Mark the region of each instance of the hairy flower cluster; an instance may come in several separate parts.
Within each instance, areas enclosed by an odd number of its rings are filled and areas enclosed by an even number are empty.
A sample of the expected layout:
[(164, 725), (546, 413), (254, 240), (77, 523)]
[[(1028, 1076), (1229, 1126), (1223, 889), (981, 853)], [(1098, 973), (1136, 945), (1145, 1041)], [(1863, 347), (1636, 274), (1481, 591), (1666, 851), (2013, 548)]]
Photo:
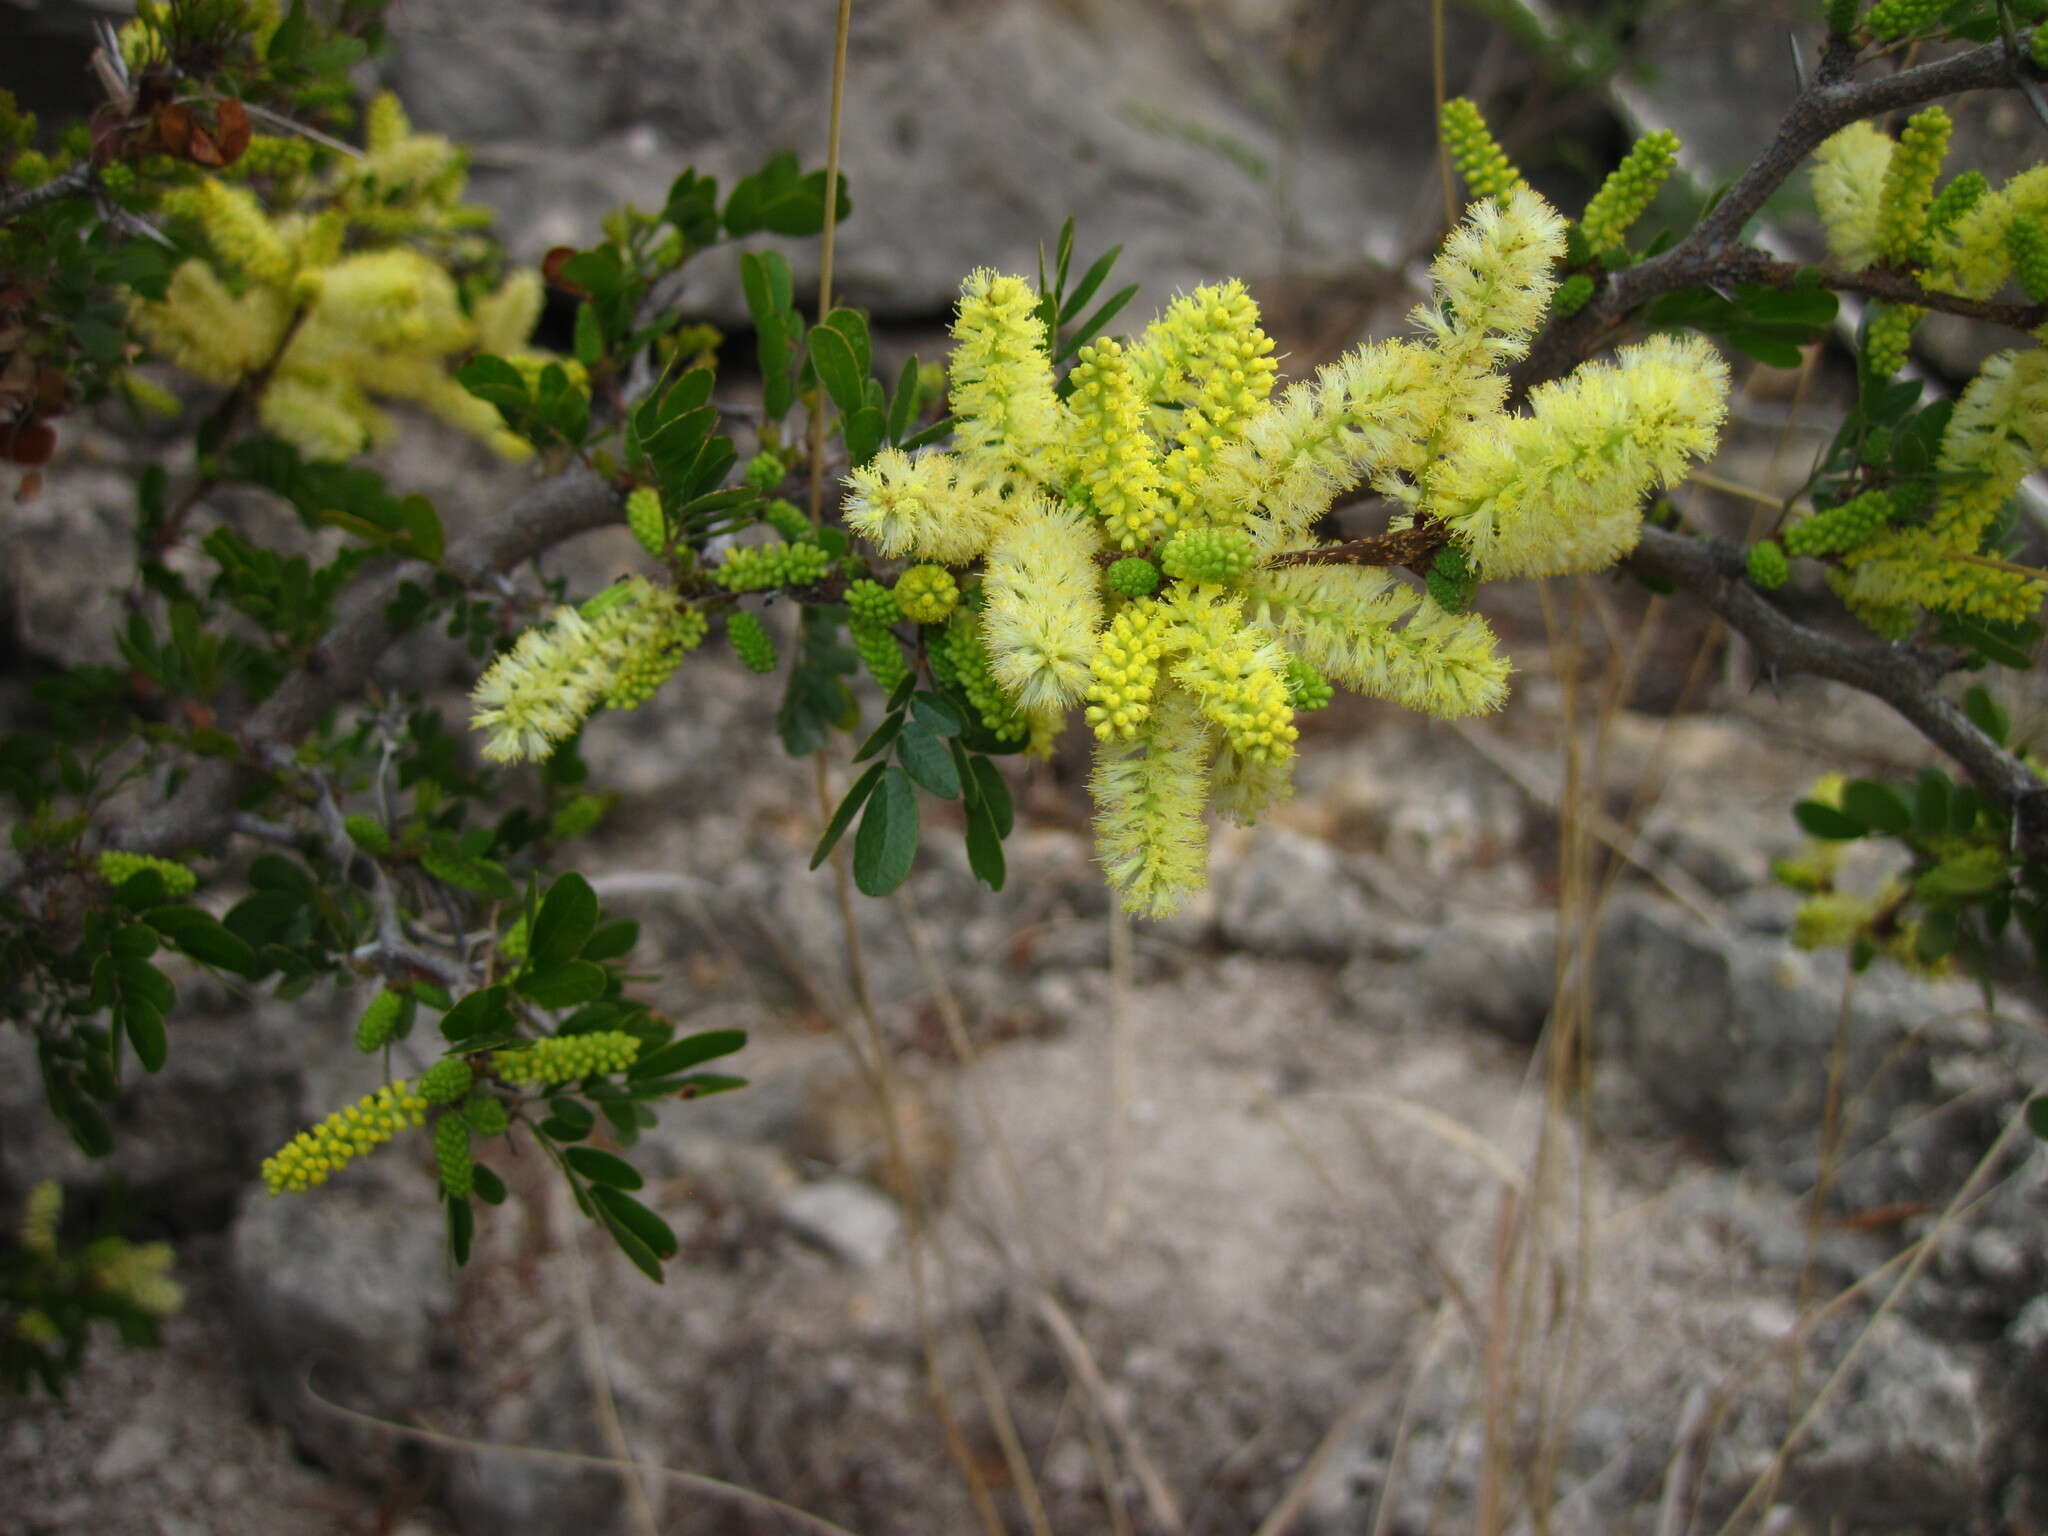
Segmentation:
[(1619, 166), (1610, 173), (1586, 207), (1579, 223), (1588, 248), (1596, 255), (1620, 246), (1629, 228), (1642, 216), (1675, 166), (1681, 140), (1670, 130), (1657, 130), (1638, 140)]
[(559, 607), (548, 621), (529, 630), (483, 674), (472, 692), (472, 728), (490, 733), (483, 755), (499, 762), (544, 759), (598, 707), (633, 708), (672, 674), (682, 655), (701, 643), (707, 627), (703, 615), (641, 577), (633, 577), (595, 598), (581, 610)]
[[(525, 349), (544, 297), (538, 272), (520, 270), (498, 290), (465, 306), (447, 262), (472, 256), (473, 233), (489, 216), (459, 204), (466, 174), (462, 155), (443, 137), (413, 133), (394, 97), (377, 97), (366, 119), (366, 150), (317, 186), (301, 175), (282, 183), (268, 210), (249, 187), (214, 177), (164, 195), (162, 213), (195, 224), (212, 259), (193, 257), (177, 267), (161, 300), (135, 299), (130, 310), (136, 329), (158, 354), (204, 382), (224, 387), (259, 378), (255, 413), (266, 428), (311, 458), (341, 461), (386, 440), (394, 430), (378, 399), (415, 403), (513, 458), (532, 452), (491, 405), (470, 394), (454, 376), (454, 364), (477, 349), (538, 367), (549, 359)], [(295, 207), (284, 204), (287, 188), (300, 194)]]
[(117, 889), (133, 876), (145, 870), (153, 871), (160, 877), (166, 895), (174, 899), (180, 899), (191, 894), (197, 887), (197, 878), (193, 870), (171, 860), (119, 850), (108, 849), (99, 854), (97, 864), (99, 874), (108, 885)]
[[(849, 477), (848, 523), (887, 556), (982, 570), (977, 596), (926, 640), (936, 675), (962, 689), (992, 733), (1048, 742), (1063, 711), (1080, 702), (1098, 743), (1093, 789), (1102, 862), (1132, 911), (1168, 913), (1202, 880), (1205, 805), (1246, 822), (1289, 792), (1298, 709), (1326, 705), (1333, 683), (1447, 716), (1494, 708), (1504, 695), (1507, 667), (1484, 620), (1456, 608), (1477, 577), (1598, 570), (1634, 546), (1644, 492), (1671, 484), (1718, 440), (1727, 369), (1706, 343), (1659, 336), (1535, 393), (1530, 416), (1508, 415), (1506, 373), (1544, 320), (1566, 229), (1541, 199), (1510, 177), (1501, 200), (1476, 204), (1432, 267), (1433, 297), (1414, 314), (1418, 338), (1367, 345), (1275, 395), (1271, 345), (1241, 284), (1221, 284), (1181, 296), (1138, 337), (1083, 346), (1064, 402), (1051, 387), (1050, 340), (1021, 283), (976, 273), (964, 290), (954, 371), (955, 447), (912, 457), (889, 449)], [(1400, 504), (1404, 526), (1424, 519), (1451, 532), (1437, 602), (1386, 569), (1287, 557), (1320, 554), (1311, 530), (1336, 497), (1364, 483)], [(1670, 147), (1658, 139), (1604, 206), (1603, 221), (1624, 217), (1622, 190), (1650, 186)]]
[(423, 1124), (428, 1103), (403, 1079), (378, 1089), (301, 1133), (262, 1164), (262, 1175), (269, 1193), (302, 1192), (324, 1183), (329, 1176), (393, 1138), (402, 1129)]
[(919, 624), (935, 624), (943, 622), (959, 603), (959, 588), (952, 574), (943, 567), (932, 564), (919, 564), (905, 571), (898, 579), (893, 590), (893, 596), (903, 618)]
[(777, 540), (757, 546), (736, 546), (727, 551), (719, 566), (711, 572), (712, 579), (728, 592), (741, 593), (812, 584), (823, 578), (832, 564), (831, 556), (821, 545)]
[(496, 1051), (492, 1055), (492, 1070), (507, 1082), (548, 1086), (573, 1081), (595, 1073), (609, 1073), (624, 1069), (638, 1056), (640, 1041), (624, 1031), (598, 1031), (592, 1033), (546, 1037), (529, 1045)]

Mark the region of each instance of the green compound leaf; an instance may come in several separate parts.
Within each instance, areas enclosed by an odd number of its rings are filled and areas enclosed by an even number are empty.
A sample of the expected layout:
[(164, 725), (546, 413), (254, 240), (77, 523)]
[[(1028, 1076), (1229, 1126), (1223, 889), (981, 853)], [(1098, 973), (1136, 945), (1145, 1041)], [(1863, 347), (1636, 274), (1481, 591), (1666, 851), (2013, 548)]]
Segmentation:
[(593, 1183), (624, 1190), (637, 1190), (645, 1184), (642, 1175), (627, 1162), (611, 1154), (592, 1148), (577, 1146), (565, 1150), (564, 1157), (570, 1167)]
[(1801, 800), (1793, 809), (1795, 820), (1809, 835), (1823, 840), (1838, 841), (1854, 840), (1866, 836), (1868, 829), (1863, 823), (1824, 803), (1811, 800)]
[(458, 369), (457, 379), (469, 393), (497, 407), (509, 417), (528, 408), (529, 398), (525, 379), (518, 369), (503, 359), (490, 354), (478, 354)]
[(639, 934), (639, 923), (631, 919), (617, 919), (600, 926), (583, 945), (580, 952), (582, 958), (594, 962), (602, 962), (622, 958), (636, 947)]
[(574, 960), (594, 932), (600, 912), (599, 902), (587, 880), (573, 871), (555, 880), (541, 906), (529, 933), (529, 954), (533, 967), (540, 969)]
[(848, 451), (850, 468), (859, 468), (871, 461), (886, 440), (886, 422), (882, 411), (871, 403), (844, 415), (842, 422), (842, 434)]
[(1848, 817), (1870, 829), (1893, 836), (1903, 835), (1912, 829), (1913, 811), (1903, 794), (1892, 785), (1877, 780), (1859, 779), (1846, 784), (1842, 796), (1842, 810)]
[(2026, 1118), (2028, 1127), (2037, 1138), (2048, 1140), (2048, 1094), (2036, 1096), (2028, 1101), (2026, 1108)]
[(945, 742), (919, 719), (911, 719), (897, 739), (896, 755), (903, 768), (916, 783), (939, 798), (952, 799), (960, 795), (962, 787), (955, 764)]
[(826, 860), (856, 815), (885, 775), (887, 764), (876, 763), (863, 773), (850, 789), (835, 812), (812, 856), (809, 867), (814, 871)]
[(844, 416), (863, 408), (863, 376), (860, 371), (854, 347), (840, 331), (828, 325), (821, 325), (811, 329), (808, 340), (812, 362), (827, 393)]
[(916, 794), (911, 779), (901, 767), (888, 766), (875, 792), (870, 797), (855, 841), (854, 872), (856, 887), (864, 894), (875, 898), (892, 893), (907, 878), (916, 854), (919, 827)]
[(603, 996), (609, 985), (609, 974), (600, 966), (589, 961), (575, 960), (532, 971), (518, 978), (515, 984), (519, 992), (543, 1008), (559, 1009), (593, 1001)]
[(502, 1205), (507, 1197), (508, 1191), (500, 1177), (483, 1164), (475, 1164), (472, 1173), (474, 1196), (492, 1206)]
[(951, 702), (936, 694), (927, 691), (915, 694), (912, 703), (912, 712), (919, 722), (933, 734), (942, 737), (953, 737), (960, 733), (964, 723), (960, 713)]
[(977, 796), (969, 802), (965, 839), (970, 866), (975, 877), (994, 891), (1001, 891), (1006, 879), (1006, 860), (1003, 847), (1003, 838), (987, 801)]
[(150, 908), (143, 920), (171, 945), (200, 962), (243, 977), (259, 974), (258, 960), (250, 945), (224, 927), (210, 915), (195, 907), (166, 907)]
[(445, 883), (494, 900), (507, 901), (517, 899), (519, 891), (499, 864), (485, 859), (429, 852), (421, 856), (421, 865), (429, 874)]
[(1916, 785), (1914, 803), (1916, 829), (1924, 833), (1939, 833), (1947, 830), (1950, 811), (1949, 802), (1951, 783), (1947, 776), (1937, 769), (1929, 768), (1922, 770)]
[(1963, 702), (1964, 711), (1972, 722), (1996, 743), (2004, 746), (2010, 726), (2009, 716), (1982, 686), (1978, 685), (1967, 690)]
[(903, 727), (905, 717), (899, 710), (887, 715), (874, 731), (861, 745), (852, 758), (854, 762), (864, 761), (889, 747)]
[(441, 1030), (445, 1039), (456, 1044), (498, 1031), (510, 1020), (505, 987), (493, 986), (470, 993), (448, 1010), (441, 1021)]
[(628, 1080), (653, 1079), (684, 1071), (700, 1064), (738, 1051), (746, 1045), (747, 1034), (740, 1030), (720, 1030), (701, 1032), (672, 1042), (637, 1058), (628, 1070)]
[(153, 1074), (162, 1067), (167, 1055), (167, 1039), (162, 1013), (147, 1001), (129, 1000), (122, 1009), (120, 1015), (124, 1030), (145, 1070)]
[(1012, 799), (1006, 783), (996, 765), (988, 757), (977, 755), (971, 758), (972, 781), (978, 800), (988, 807), (998, 836), (1006, 839), (1014, 828), (1014, 812)]
[(919, 366), (917, 358), (914, 354), (907, 359), (888, 410), (885, 423), (887, 440), (892, 443), (899, 443), (914, 423), (918, 396)]

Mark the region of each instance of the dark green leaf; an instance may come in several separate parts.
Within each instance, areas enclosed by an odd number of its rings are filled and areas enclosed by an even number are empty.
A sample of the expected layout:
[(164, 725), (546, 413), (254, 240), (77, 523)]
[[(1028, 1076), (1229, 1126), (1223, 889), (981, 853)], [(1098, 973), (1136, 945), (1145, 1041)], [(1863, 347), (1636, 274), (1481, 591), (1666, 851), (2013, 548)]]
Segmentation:
[(445, 534), (436, 510), (425, 496), (414, 494), (400, 499), (399, 507), (411, 544), (421, 559), (438, 564), (445, 553)]
[(1851, 840), (1865, 836), (1868, 830), (1863, 823), (1824, 803), (1811, 800), (1802, 800), (1795, 805), (1793, 812), (1796, 822), (1811, 836), (1825, 840)]
[(1948, 827), (1950, 782), (1946, 775), (1934, 768), (1922, 769), (1916, 785), (1915, 798), (1915, 823), (1918, 830), (1928, 833), (1946, 832)]
[(810, 355), (819, 377), (832, 401), (845, 415), (861, 408), (863, 375), (859, 371), (853, 346), (840, 332), (829, 326), (812, 327), (808, 339)]
[(831, 310), (820, 324), (837, 332), (851, 347), (858, 375), (865, 381), (872, 372), (872, 347), (867, 319), (861, 312), (842, 306)]
[(2027, 1102), (2026, 1109), (2026, 1118), (2028, 1127), (2037, 1138), (2048, 1140), (2048, 1095), (2038, 1095)]
[(888, 766), (875, 793), (870, 797), (856, 837), (854, 856), (855, 884), (864, 895), (883, 896), (893, 892), (907, 877), (915, 857), (918, 838), (918, 814), (915, 790), (903, 768)]
[(469, 393), (495, 406), (509, 415), (523, 411), (528, 407), (529, 399), (525, 378), (513, 365), (491, 354), (478, 354), (458, 369), (457, 379)]
[(582, 958), (594, 962), (602, 962), (622, 958), (636, 947), (639, 934), (639, 923), (630, 919), (617, 919), (598, 927), (580, 951)]
[(887, 764), (878, 762), (874, 764), (856, 780), (840, 803), (813, 853), (809, 867), (814, 871), (828, 858), (854, 817), (881, 781), (887, 769)]
[(162, 1014), (147, 1001), (131, 1000), (121, 1009), (121, 1019), (125, 1032), (145, 1070), (154, 1073), (162, 1067), (167, 1055), (167, 1038)]
[(240, 975), (249, 976), (257, 974), (257, 961), (252, 947), (208, 914), (193, 907), (156, 907), (144, 913), (144, 920), (172, 945), (200, 962)]
[(447, 1204), (447, 1229), (451, 1252), (457, 1267), (466, 1265), (470, 1256), (474, 1229), (474, 1213), (468, 1197), (448, 1199)]
[(608, 973), (600, 966), (587, 961), (574, 960), (530, 972), (519, 977), (515, 984), (520, 992), (543, 1008), (556, 1009), (589, 1002), (603, 995), (609, 984)]
[(901, 442), (898, 446), (907, 452), (931, 445), (952, 432), (955, 418), (948, 414)]
[(899, 442), (910, 429), (915, 419), (918, 395), (919, 368), (917, 356), (913, 355), (906, 361), (887, 415), (886, 428), (887, 440), (892, 443)]
[(892, 744), (903, 727), (906, 717), (898, 710), (886, 715), (874, 731), (861, 745), (853, 757), (854, 762), (864, 761), (882, 751)]
[(587, 369), (595, 366), (603, 356), (605, 339), (595, 303), (585, 303), (579, 307), (574, 324), (573, 341), (574, 353), (578, 361)]
[(460, 1043), (500, 1029), (509, 1018), (504, 986), (493, 986), (470, 993), (448, 1010), (441, 1021), (442, 1035), (451, 1043)]
[(870, 462), (885, 442), (886, 424), (883, 412), (872, 404), (866, 404), (844, 416), (841, 423), (842, 435), (847, 449), (850, 467), (859, 468)]
[(914, 694), (912, 702), (912, 713), (919, 723), (936, 736), (951, 737), (959, 734), (964, 724), (962, 716), (952, 703), (936, 694), (927, 691)]
[(601, 905), (585, 877), (573, 871), (558, 878), (550, 888), (531, 927), (528, 942), (530, 962), (536, 970), (575, 959), (596, 928)]
[(489, 1168), (481, 1164), (474, 1164), (472, 1174), (474, 1196), (492, 1206), (503, 1205), (508, 1192), (502, 1180)]
[(571, 1168), (593, 1182), (623, 1190), (637, 1190), (645, 1184), (642, 1175), (627, 1162), (611, 1154), (593, 1148), (577, 1146), (566, 1150), (564, 1157)]
[(935, 735), (921, 720), (913, 718), (899, 736), (895, 746), (897, 759), (912, 779), (929, 792), (943, 799), (954, 799), (960, 794), (961, 786), (955, 765), (943, 739)]
[(1907, 833), (1913, 825), (1912, 809), (1901, 792), (1892, 785), (1877, 780), (1859, 779), (1847, 783), (1842, 793), (1842, 810), (1850, 818), (1873, 830), (1895, 836)]
[(498, 864), (488, 860), (428, 852), (421, 857), (422, 867), (431, 875), (447, 884), (496, 900), (509, 901), (518, 898), (518, 889)]
[(1921, 921), (1915, 940), (1915, 953), (1921, 964), (1932, 965), (1947, 956), (1956, 946), (1958, 914), (1951, 909), (1936, 909), (1928, 911)]
[(1776, 335), (1758, 329), (1730, 329), (1721, 334), (1729, 344), (1750, 357), (1769, 366), (1790, 369), (1799, 367), (1802, 361), (1802, 354), (1799, 346)]
[[(665, 1281), (660, 1261), (655, 1254), (627, 1224), (600, 1204), (595, 1206), (600, 1221), (628, 1259), (645, 1275), (659, 1285)], [(592, 1196), (605, 1191), (600, 1185), (591, 1189)]]
[(677, 1250), (677, 1240), (665, 1222), (642, 1204), (616, 1189), (600, 1185), (589, 1191), (599, 1207), (630, 1230), (658, 1257), (664, 1259), (672, 1258)]
[(746, 1032), (739, 1030), (717, 1030), (698, 1033), (672, 1042), (638, 1058), (628, 1070), (630, 1080), (657, 1078), (685, 1071), (704, 1062), (739, 1051), (746, 1045)]
[(1057, 323), (1062, 326), (1072, 323), (1100, 287), (1120, 255), (1122, 246), (1112, 247), (1093, 263), (1073, 290), (1067, 294), (1057, 317)]
[(993, 891), (1001, 891), (1006, 879), (1006, 865), (1002, 834), (998, 831), (991, 809), (985, 800), (975, 798), (969, 802), (965, 840), (970, 867), (975, 877)]
[(995, 832), (1005, 840), (1013, 831), (1014, 817), (1012, 799), (1006, 783), (996, 765), (985, 756), (975, 755), (971, 760), (973, 786), (979, 800), (989, 808)]

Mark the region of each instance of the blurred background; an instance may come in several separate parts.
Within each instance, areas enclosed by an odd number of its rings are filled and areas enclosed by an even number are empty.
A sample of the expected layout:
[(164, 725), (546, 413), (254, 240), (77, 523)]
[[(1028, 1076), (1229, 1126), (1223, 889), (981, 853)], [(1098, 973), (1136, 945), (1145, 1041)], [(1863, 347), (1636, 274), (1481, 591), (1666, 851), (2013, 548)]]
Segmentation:
[[(1606, 579), (1481, 591), (1519, 669), (1507, 712), (1454, 726), (1353, 699), (1304, 722), (1298, 797), (1254, 832), (1218, 829), (1210, 893), (1172, 923), (1119, 925), (1090, 859), (1084, 739), (1022, 771), (1009, 888), (983, 891), (948, 834), (932, 835), (905, 895), (857, 913), (898, 1094), (911, 1118), (915, 1190), (884, 1177), (879, 1114), (850, 1038), (844, 947), (828, 880), (805, 870), (818, 819), (807, 770), (772, 747), (773, 696), (721, 657), (699, 656), (656, 704), (587, 733), (594, 780), (621, 792), (586, 864), (606, 900), (640, 919), (651, 994), (684, 1028), (747, 1027), (749, 1091), (668, 1112), (639, 1160), (684, 1252), (659, 1291), (589, 1244), (543, 1169), (521, 1168), (461, 1275), (448, 1269), (423, 1148), (391, 1150), (310, 1199), (266, 1200), (252, 1172), (295, 1127), (368, 1087), (348, 1034), (363, 997), (248, 998), (193, 975), (169, 1068), (137, 1092), (113, 1167), (85, 1165), (41, 1115), (27, 1055), (0, 1036), (0, 1208), (45, 1176), (86, 1191), (111, 1171), (134, 1234), (170, 1237), (191, 1300), (158, 1354), (102, 1349), (67, 1403), (0, 1406), (0, 1533), (781, 1533), (795, 1519), (702, 1486), (549, 1461), (515, 1447), (633, 1458), (754, 1488), (860, 1532), (1714, 1532), (1810, 1408), (1800, 1445), (1758, 1506), (1776, 1533), (2035, 1531), (2048, 1523), (2048, 1168), (2011, 1156), (1911, 1290), (1877, 1317), (1904, 1244), (1928, 1232), (2048, 1061), (2032, 1002), (1876, 970), (1845, 989), (1839, 956), (1798, 952), (1769, 862), (1799, 846), (1788, 807), (1821, 770), (1911, 771), (1929, 750), (1873, 702), (1805, 681), (1764, 678), (1697, 610)], [(1475, 97), (1536, 187), (1574, 211), (1644, 129), (1675, 127), (1689, 176), (1651, 216), (1676, 228), (1759, 150), (1818, 43), (1817, 4), (1598, 0), (857, 0), (849, 60), (838, 297), (872, 310), (882, 350), (936, 357), (961, 275), (980, 265), (1029, 274), (1072, 214), (1081, 262), (1118, 245), (1134, 330), (1181, 288), (1235, 274), (1252, 286), (1293, 375), (1401, 325), (1447, 217), (1433, 127), (1438, 23), (1444, 89)], [(730, 180), (784, 147), (822, 164), (835, 9), (824, 0), (400, 0), (363, 85), (396, 88), (417, 124), (472, 145), (472, 188), (518, 259), (584, 242), (618, 203), (656, 207), (685, 164)], [(0, 513), (0, 717), (40, 666), (106, 658), (112, 528), (132, 496), (133, 428), (112, 416), (75, 434), (41, 498)], [(1734, 420), (1720, 461), (1673, 497), (1689, 522), (1738, 536), (1828, 442), (1854, 370), (1818, 348), (1795, 370), (1737, 362)], [(124, 7), (0, 0), (0, 83), (52, 121), (89, 110), (92, 22)], [(512, 495), (519, 476), (419, 421), (381, 466), (461, 527)], [(2039, 157), (2045, 132), (2017, 97), (1960, 104), (1957, 162), (1999, 174)], [(724, 327), (735, 399), (751, 354), (731, 261), (697, 261), (682, 302)], [(459, 716), (471, 662), (421, 643), (390, 670)], [(1996, 338), (1934, 318), (1920, 332), (1932, 381), (1964, 379)], [(553, 563), (580, 591), (632, 566), (636, 546), (612, 529)], [(1770, 212), (1774, 238), (1815, 250), (1802, 177)], [(1847, 1105), (1825, 1200), (1813, 1198), (1831, 1072)], [(390, 1434), (331, 1405), (502, 1448), (483, 1452)]]

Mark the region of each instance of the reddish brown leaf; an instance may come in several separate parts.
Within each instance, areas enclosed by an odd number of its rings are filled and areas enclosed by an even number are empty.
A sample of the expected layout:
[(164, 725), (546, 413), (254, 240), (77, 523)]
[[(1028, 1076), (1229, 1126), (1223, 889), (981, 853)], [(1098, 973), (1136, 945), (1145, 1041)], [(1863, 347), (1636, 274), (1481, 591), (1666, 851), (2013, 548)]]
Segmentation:
[(562, 291), (578, 297), (587, 298), (591, 295), (581, 286), (565, 279), (561, 275), (562, 267), (578, 253), (574, 247), (558, 246), (549, 250), (542, 259), (541, 270), (546, 281)]
[(229, 98), (216, 103), (214, 137), (225, 164), (231, 164), (240, 159), (250, 143), (252, 132), (249, 116), (243, 104), (237, 99)]
[(159, 111), (155, 120), (156, 133), (165, 151), (172, 156), (182, 158), (187, 156), (193, 131), (196, 125), (194, 117), (190, 109), (182, 105), (172, 104)]
[(40, 465), (49, 462), (54, 453), (56, 438), (55, 430), (45, 422), (32, 418), (17, 425), (5, 438), (5, 456), (15, 463), (25, 465)]
[(38, 413), (45, 416), (60, 414), (65, 408), (69, 398), (69, 378), (62, 369), (46, 366), (35, 375), (35, 399)]
[(17, 488), (14, 499), (18, 502), (27, 502), (39, 495), (43, 485), (43, 478), (42, 470), (32, 470), (23, 476)]
[(190, 137), (186, 152), (188, 157), (196, 163), (216, 168), (224, 166), (225, 162), (222, 152), (213, 136), (205, 126), (195, 120), (190, 128)]

